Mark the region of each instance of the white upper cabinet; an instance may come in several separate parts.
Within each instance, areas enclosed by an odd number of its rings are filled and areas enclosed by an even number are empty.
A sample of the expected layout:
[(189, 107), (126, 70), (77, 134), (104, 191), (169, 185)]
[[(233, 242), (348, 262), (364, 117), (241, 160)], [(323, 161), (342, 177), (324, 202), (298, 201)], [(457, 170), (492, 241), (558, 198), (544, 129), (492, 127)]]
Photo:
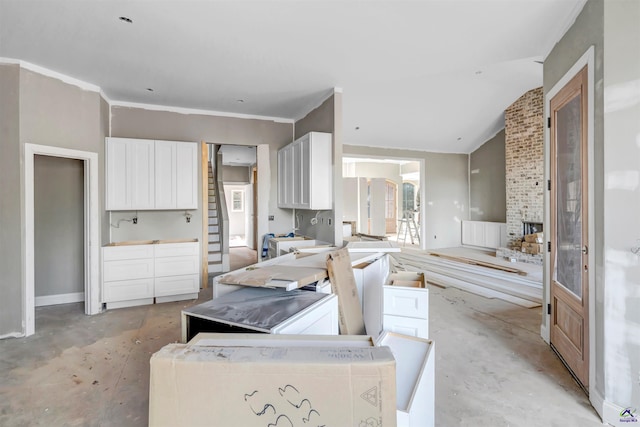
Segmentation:
[(311, 132), (279, 150), (278, 155), (278, 207), (283, 208), (305, 209), (314, 210), (332, 209), (332, 196), (333, 192), (332, 179), (333, 174), (332, 159), (332, 137), (330, 133)]
[(184, 142), (147, 140), (123, 138), (106, 138), (106, 210), (197, 209), (197, 144)]

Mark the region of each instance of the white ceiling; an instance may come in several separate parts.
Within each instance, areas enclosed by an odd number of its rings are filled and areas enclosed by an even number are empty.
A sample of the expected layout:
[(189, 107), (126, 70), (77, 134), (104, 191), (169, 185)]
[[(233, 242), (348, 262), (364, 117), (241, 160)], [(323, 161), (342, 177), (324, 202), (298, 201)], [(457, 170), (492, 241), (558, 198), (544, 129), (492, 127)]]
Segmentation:
[[(586, 0), (321, 1), (317, 0), (203, 1), (0, 0), (0, 57), (23, 60), (99, 86), (110, 100), (294, 119), (300, 118), (322, 101), (335, 87), (343, 90), (344, 144), (400, 148), (446, 152), (471, 152), (503, 127), (503, 110), (526, 91), (542, 85), (542, 60), (576, 17)], [(118, 19), (121, 15), (134, 20), (130, 25)]]

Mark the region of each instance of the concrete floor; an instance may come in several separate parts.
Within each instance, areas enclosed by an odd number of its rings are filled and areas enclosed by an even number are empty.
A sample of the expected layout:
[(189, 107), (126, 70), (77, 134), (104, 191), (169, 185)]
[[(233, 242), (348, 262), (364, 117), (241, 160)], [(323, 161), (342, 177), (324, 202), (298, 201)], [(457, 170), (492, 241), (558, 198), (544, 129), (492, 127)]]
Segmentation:
[[(180, 310), (196, 302), (177, 302), (114, 310), (90, 317), (84, 315), (82, 303), (40, 308), (36, 311), (36, 335), (25, 339), (0, 340), (0, 426), (146, 426), (148, 417), (149, 358), (160, 347), (180, 339)], [(451, 288), (443, 289), (432, 287), (430, 293), (430, 332), (436, 343), (436, 426), (559, 426), (601, 426), (600, 421), (584, 394), (551, 350), (539, 336), (540, 309), (525, 309), (500, 300), (491, 300)], [(199, 303), (211, 298), (211, 289), (201, 292)]]

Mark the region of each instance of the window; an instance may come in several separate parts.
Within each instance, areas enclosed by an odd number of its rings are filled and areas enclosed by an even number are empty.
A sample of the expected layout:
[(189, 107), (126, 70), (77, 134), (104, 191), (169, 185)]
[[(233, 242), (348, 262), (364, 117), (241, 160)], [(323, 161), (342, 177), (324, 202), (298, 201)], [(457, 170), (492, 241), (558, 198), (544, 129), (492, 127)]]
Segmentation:
[(244, 210), (244, 190), (232, 190), (231, 194), (232, 198), (232, 212), (243, 212)]
[(415, 203), (415, 188), (414, 184), (405, 182), (402, 186), (403, 190), (403, 211), (414, 211), (417, 207)]

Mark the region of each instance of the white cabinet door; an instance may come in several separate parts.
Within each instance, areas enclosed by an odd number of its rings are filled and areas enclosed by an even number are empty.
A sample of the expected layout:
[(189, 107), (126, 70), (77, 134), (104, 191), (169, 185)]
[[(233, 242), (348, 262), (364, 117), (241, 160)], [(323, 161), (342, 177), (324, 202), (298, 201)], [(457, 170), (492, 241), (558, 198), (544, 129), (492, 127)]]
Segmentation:
[(176, 143), (169, 141), (155, 141), (155, 209), (176, 209)]
[(130, 186), (131, 190), (131, 209), (153, 209), (155, 206), (155, 194), (154, 187), (155, 177), (154, 172), (155, 168), (154, 155), (154, 141), (144, 140), (130, 140), (128, 148), (130, 151), (131, 162), (127, 165), (129, 174), (131, 178)]
[[(299, 174), (297, 175), (299, 184), (299, 197), (298, 208), (303, 209), (311, 209), (311, 191), (310, 182), (312, 178), (311, 173), (311, 144), (310, 137), (308, 136), (302, 139), (299, 144), (299, 155), (298, 159), (299, 163)], [(330, 185), (326, 181), (323, 185)]]
[(128, 144), (126, 140), (114, 138), (106, 138), (106, 199), (105, 210), (126, 210), (131, 208), (131, 195), (129, 186), (130, 178), (127, 166), (128, 157), (127, 152), (128, 148)]
[(278, 207), (286, 208), (320, 210), (321, 209), (332, 209), (332, 196), (333, 192), (332, 181), (333, 170), (332, 161), (332, 134), (317, 132), (311, 132), (279, 150), (278, 155)]
[(176, 172), (176, 208), (181, 209), (198, 209), (198, 166), (197, 161), (198, 157), (197, 152), (198, 144), (192, 143), (176, 142), (176, 164), (175, 168)]

